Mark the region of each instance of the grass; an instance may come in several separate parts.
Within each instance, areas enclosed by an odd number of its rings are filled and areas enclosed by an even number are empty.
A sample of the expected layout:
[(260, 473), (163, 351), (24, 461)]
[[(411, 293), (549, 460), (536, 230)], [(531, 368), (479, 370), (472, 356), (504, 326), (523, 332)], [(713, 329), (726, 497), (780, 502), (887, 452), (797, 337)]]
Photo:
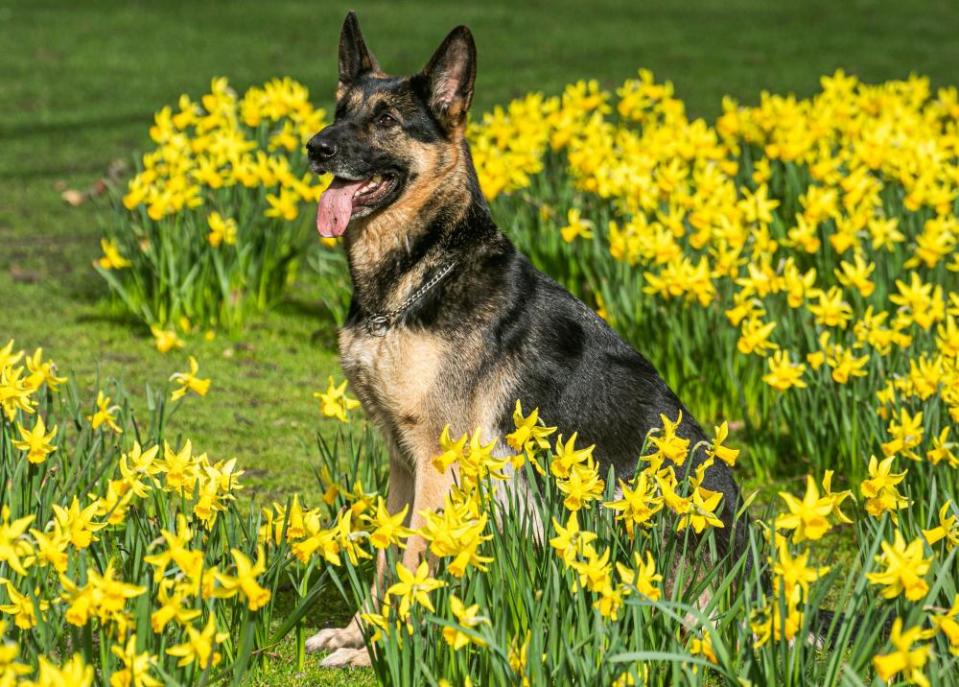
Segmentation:
[[(334, 3), (172, 2), (147, 4), (20, 2), (0, 3), (0, 31), (5, 48), (0, 57), (0, 343), (14, 336), (22, 347), (44, 346), (88, 393), (95, 390), (98, 376), (123, 378), (132, 391), (146, 384), (162, 384), (172, 371), (183, 368), (186, 355), (156, 353), (146, 332), (115, 316), (101, 303), (106, 289), (89, 264), (99, 254), (98, 239), (111, 208), (100, 198), (72, 208), (60, 199), (64, 188), (87, 190), (116, 159), (130, 164), (136, 151), (145, 148), (151, 113), (183, 92), (201, 93), (214, 75), (228, 75), (238, 90), (276, 75), (291, 75), (313, 88), (315, 102), (329, 104), (335, 76), (336, 38), (347, 6)], [(644, 66), (673, 81), (695, 115), (714, 115), (724, 94), (755, 102), (760, 90), (812, 92), (820, 75), (841, 67), (871, 82), (921, 72), (941, 86), (953, 80), (959, 49), (951, 34), (956, 13), (949, 2), (815, 2), (776, 6), (756, 0), (692, 2), (505, 3), (437, 5), (421, 1), (354, 3), (371, 46), (386, 69), (399, 72), (420, 68), (449, 27), (466, 22), (475, 32), (481, 57), (476, 106), (479, 111), (531, 90), (556, 92), (573, 79), (594, 78), (611, 87)], [(333, 432), (330, 422), (320, 423), (311, 392), (325, 385), (327, 374), (339, 375), (331, 322), (318, 306), (315, 289), (305, 273), (289, 299), (238, 336), (206, 342), (190, 338), (189, 348), (215, 383), (209, 397), (175, 418), (175, 428), (217, 457), (237, 457), (248, 473), (251, 497), (259, 504), (284, 499), (293, 489), (315, 494), (313, 431)], [(253, 684), (351, 684), (355, 674), (319, 672), (313, 660), (305, 677), (290, 673), (290, 647), (281, 647), (275, 670)], [(343, 609), (333, 605), (332, 613), (318, 611), (317, 622), (343, 617)]]

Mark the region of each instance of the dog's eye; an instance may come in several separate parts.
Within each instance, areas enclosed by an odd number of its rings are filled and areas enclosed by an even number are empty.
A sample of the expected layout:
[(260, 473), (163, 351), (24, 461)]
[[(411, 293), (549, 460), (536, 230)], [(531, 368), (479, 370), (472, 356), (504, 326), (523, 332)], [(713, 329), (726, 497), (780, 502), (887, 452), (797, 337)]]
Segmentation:
[(378, 126), (385, 128), (396, 126), (398, 123), (394, 117), (387, 113), (381, 113), (377, 118), (376, 122)]

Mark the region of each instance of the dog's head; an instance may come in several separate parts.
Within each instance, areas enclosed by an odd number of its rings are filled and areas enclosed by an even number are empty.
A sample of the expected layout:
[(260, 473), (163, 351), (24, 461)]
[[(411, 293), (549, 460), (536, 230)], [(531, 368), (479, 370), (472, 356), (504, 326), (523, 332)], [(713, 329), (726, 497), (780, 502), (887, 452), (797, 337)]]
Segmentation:
[(449, 34), (421, 72), (407, 77), (392, 77), (383, 73), (365, 43), (355, 15), (351, 11), (344, 22), (339, 45), (339, 74), (334, 122), (310, 139), (307, 148), (313, 170), (318, 173), (330, 173), (335, 177), (320, 200), (316, 226), (323, 236), (341, 236), (352, 220), (368, 216), (404, 202), (416, 203), (429, 194), (439, 176), (449, 173), (451, 165), (457, 164), (476, 72), (476, 52), (471, 32), (464, 26), (457, 27)]

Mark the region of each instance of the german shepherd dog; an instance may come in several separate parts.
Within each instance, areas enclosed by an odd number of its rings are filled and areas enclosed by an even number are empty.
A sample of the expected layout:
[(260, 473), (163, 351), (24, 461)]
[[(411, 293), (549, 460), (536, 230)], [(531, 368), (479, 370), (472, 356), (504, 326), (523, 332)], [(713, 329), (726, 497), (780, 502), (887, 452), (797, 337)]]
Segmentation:
[[(423, 525), (422, 512), (440, 508), (452, 482), (451, 470), (441, 475), (432, 465), (442, 430), (448, 424), (454, 436), (480, 427), (486, 441), (512, 431), (512, 412), (517, 399), (554, 425), (578, 431), (584, 445), (592, 444), (603, 475), (611, 465), (619, 478), (631, 477), (649, 431), (661, 425), (660, 414), (684, 418), (678, 432), (694, 446), (706, 440), (702, 429), (645, 357), (628, 345), (592, 310), (531, 264), (497, 227), (479, 187), (465, 133), (476, 73), (476, 48), (468, 27), (454, 28), (419, 74), (400, 77), (386, 75), (366, 46), (354, 13), (348, 14), (341, 32), (335, 121), (309, 140), (307, 147), (313, 171), (335, 176), (319, 203), (316, 226), (323, 236), (343, 236), (353, 290), (347, 321), (338, 335), (342, 366), (367, 415), (382, 432), (390, 451), (388, 506), (393, 513), (409, 505), (409, 527)], [(727, 465), (717, 460), (706, 472), (703, 486), (723, 494), (721, 517), (726, 529), (716, 531), (719, 553), (741, 548), (742, 529), (734, 517), (742, 499)], [(357, 665), (369, 663), (358, 621), (345, 628), (323, 630), (308, 641), (307, 650), (333, 650), (324, 665)], [(404, 564), (413, 568), (425, 546), (412, 540), (403, 554)], [(692, 470), (706, 459), (701, 448), (690, 457)]]

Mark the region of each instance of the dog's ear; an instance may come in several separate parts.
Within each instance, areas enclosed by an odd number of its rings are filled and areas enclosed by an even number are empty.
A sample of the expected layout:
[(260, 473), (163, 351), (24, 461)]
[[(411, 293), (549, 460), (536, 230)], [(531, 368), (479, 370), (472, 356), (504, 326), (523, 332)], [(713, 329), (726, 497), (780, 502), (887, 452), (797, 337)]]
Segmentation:
[(471, 32), (466, 26), (458, 26), (448, 35), (432, 57), (422, 73), (426, 80), (428, 104), (437, 119), (449, 130), (455, 129), (465, 123), (466, 115), (471, 103), (476, 73), (476, 48)]
[(355, 12), (350, 11), (347, 15), (342, 28), (339, 46), (339, 80), (337, 92), (337, 98), (341, 97), (342, 93), (361, 76), (368, 73), (379, 72), (379, 66), (375, 58), (368, 49), (363, 38)]

